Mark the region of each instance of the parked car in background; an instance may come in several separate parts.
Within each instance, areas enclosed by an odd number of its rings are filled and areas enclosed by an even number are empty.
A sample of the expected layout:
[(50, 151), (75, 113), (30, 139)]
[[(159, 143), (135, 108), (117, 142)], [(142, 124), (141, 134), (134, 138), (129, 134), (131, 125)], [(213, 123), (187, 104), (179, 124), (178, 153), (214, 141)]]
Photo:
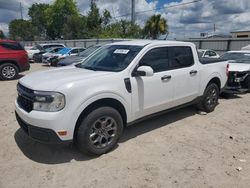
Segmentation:
[(63, 48), (65, 47), (51, 47), (53, 48), (49, 48), (45, 50), (38, 53), (34, 54), (33, 58), (36, 63), (42, 63), (44, 57), (44, 59), (47, 59), (48, 58), (59, 51)]
[(250, 51), (229, 51), (222, 55), (221, 58), (225, 60), (230, 60), (229, 67), (229, 76), (227, 84), (227, 91), (236, 93), (245, 91), (250, 90)]
[(250, 45), (248, 45), (246, 46), (241, 48), (241, 50), (246, 51), (246, 50), (250, 50)]
[(64, 58), (60, 60), (59, 61), (57, 65), (58, 66), (65, 66), (70, 65), (74, 63), (74, 64), (79, 63), (82, 61), (88, 56), (93, 53), (93, 52), (101, 47), (100, 45), (95, 45), (97, 46), (92, 46), (83, 51), (84, 52), (79, 53), (79, 55), (75, 56), (69, 56)]
[(198, 49), (197, 52), (198, 50), (198, 54), (199, 58), (220, 58), (220, 55), (214, 51), (213, 50), (205, 49)]
[(86, 58), (82, 63), (57, 69), (36, 72), (28, 75), (19, 80), (17, 87), (18, 97), (15, 103), (17, 120), (21, 127), (31, 138), (46, 143), (75, 141), (80, 150), (91, 154), (100, 155), (108, 152), (116, 146), (125, 126), (167, 110), (171, 110), (193, 104), (198, 104), (199, 108), (207, 112), (213, 112), (218, 103), (218, 98), (227, 80), (227, 62), (201, 64), (194, 43), (171, 41), (160, 41), (140, 40), (138, 41), (124, 41), (105, 45)]
[(33, 61), (33, 57), (35, 53), (39, 53), (41, 51), (35, 46), (31, 46), (33, 47), (25, 47), (25, 51), (26, 50), (28, 55), (29, 61)]
[(65, 45), (64, 44), (54, 43), (47, 43), (43, 44), (39, 44), (31, 48), (28, 47), (24, 47), (28, 50), (27, 51), (29, 58), (30, 61), (34, 61), (33, 56), (38, 53), (42, 53), (40, 54), (47, 52), (46, 50), (50, 48), (57, 47), (65, 47)]
[(18, 73), (28, 70), (29, 70), (30, 67), (27, 53), (24, 49), (18, 42), (10, 40), (0, 40), (0, 78), (4, 80), (9, 80), (14, 79), (17, 77)]
[(84, 51), (87, 48), (75, 47), (73, 48), (64, 48), (59, 51), (58, 52), (54, 54), (49, 58), (45, 61), (44, 62), (44, 63), (49, 64), (52, 66), (57, 66), (58, 61), (66, 57), (71, 56), (75, 56), (79, 55), (79, 53)]

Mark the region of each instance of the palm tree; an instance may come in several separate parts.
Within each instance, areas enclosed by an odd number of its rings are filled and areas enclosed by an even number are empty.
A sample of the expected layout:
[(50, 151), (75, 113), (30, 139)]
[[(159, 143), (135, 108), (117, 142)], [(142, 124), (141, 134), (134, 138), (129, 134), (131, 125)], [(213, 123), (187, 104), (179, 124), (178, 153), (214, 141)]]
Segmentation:
[(167, 20), (163, 18), (162, 18), (160, 14), (156, 15), (154, 15), (149, 18), (146, 23), (144, 28), (144, 32), (147, 37), (149, 37), (153, 39), (157, 39), (160, 34), (166, 34), (168, 31), (168, 27)]

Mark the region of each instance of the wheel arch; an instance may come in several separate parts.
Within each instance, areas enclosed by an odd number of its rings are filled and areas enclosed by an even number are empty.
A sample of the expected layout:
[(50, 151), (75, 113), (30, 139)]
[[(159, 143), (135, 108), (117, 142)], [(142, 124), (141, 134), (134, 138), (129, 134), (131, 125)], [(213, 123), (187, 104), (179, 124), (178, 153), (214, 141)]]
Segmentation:
[(216, 76), (211, 79), (210, 80), (206, 86), (206, 89), (208, 85), (212, 83), (216, 84), (218, 86), (219, 92), (221, 89), (221, 81), (219, 77)]
[(77, 119), (74, 131), (74, 139), (76, 134), (76, 133), (80, 125), (82, 119), (88, 114), (92, 111), (100, 107), (107, 106), (111, 107), (117, 110), (120, 114), (123, 120), (123, 125), (125, 126), (127, 123), (127, 113), (125, 108), (123, 104), (119, 100), (112, 98), (101, 98), (103, 99), (99, 99), (91, 103), (82, 111)]
[(0, 66), (7, 63), (14, 64), (18, 69), (18, 73), (20, 70), (20, 68), (18, 64), (15, 60), (10, 59), (8, 60), (1, 60), (0, 62)]

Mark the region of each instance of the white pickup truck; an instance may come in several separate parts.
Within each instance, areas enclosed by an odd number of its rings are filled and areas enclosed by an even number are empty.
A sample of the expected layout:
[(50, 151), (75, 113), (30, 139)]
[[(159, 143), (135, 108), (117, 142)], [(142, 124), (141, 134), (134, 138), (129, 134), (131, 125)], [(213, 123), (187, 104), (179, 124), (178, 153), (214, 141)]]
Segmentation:
[(49, 143), (74, 141), (81, 151), (97, 155), (110, 151), (117, 143), (125, 126), (156, 114), (178, 108), (187, 105), (196, 104), (206, 112), (212, 112), (217, 104), (219, 94), (227, 82), (227, 62), (207, 62), (203, 64), (199, 61), (195, 45), (191, 43), (171, 41), (162, 41), (138, 40), (114, 43), (106, 45), (97, 50), (78, 65), (37, 72), (28, 75), (19, 80), (17, 87), (18, 95), (16, 102), (16, 118), (23, 130), (32, 138), (39, 141)]

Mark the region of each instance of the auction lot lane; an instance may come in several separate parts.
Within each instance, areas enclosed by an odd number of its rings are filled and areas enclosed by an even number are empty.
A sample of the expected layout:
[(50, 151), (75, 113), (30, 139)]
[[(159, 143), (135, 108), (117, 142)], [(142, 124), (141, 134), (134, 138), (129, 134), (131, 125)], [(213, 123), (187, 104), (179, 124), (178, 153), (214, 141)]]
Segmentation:
[[(250, 179), (250, 93), (227, 99), (220, 99), (220, 104), (212, 114), (200, 115), (192, 108), (181, 109), (140, 123), (127, 128), (118, 146), (114, 151), (96, 158), (92, 158), (78, 152), (74, 146), (48, 146), (30, 140), (19, 127), (15, 119), (14, 110), (14, 101), (16, 97), (16, 81), (0, 81), (0, 188), (23, 187), (92, 187), (144, 187), (188, 187), (192, 188), (211, 187), (226, 188), (233, 187), (249, 187)], [(25, 73), (48, 68), (38, 64), (31, 64), (31, 71)]]

